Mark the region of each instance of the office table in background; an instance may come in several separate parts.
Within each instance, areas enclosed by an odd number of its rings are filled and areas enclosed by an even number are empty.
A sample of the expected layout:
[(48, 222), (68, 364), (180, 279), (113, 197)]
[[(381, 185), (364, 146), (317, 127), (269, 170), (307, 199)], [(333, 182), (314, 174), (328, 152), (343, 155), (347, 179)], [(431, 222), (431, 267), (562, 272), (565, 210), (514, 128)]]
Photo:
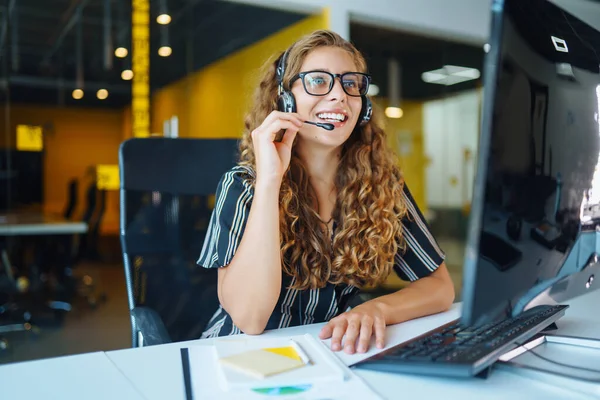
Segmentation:
[(0, 214), (0, 236), (34, 236), (49, 235), (76, 234), (88, 232), (88, 225), (84, 222), (67, 220), (57, 215), (42, 213), (33, 213), (26, 212), (22, 213), (16, 213)]

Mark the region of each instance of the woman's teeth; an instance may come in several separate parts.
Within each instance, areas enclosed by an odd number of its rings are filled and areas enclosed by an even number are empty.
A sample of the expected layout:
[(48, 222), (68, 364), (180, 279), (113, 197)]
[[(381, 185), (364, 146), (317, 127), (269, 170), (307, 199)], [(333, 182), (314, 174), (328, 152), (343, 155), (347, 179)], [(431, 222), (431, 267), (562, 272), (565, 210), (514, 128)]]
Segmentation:
[(332, 122), (341, 122), (345, 120), (345, 116), (344, 114), (336, 113), (321, 113), (316, 115), (318, 118)]

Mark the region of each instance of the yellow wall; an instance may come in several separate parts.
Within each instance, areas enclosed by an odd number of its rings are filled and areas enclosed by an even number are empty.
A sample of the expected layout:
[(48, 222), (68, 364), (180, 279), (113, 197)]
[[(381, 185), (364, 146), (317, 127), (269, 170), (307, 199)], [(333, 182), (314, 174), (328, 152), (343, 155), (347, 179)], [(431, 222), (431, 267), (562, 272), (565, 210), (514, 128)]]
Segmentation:
[(132, 110), (130, 104), (123, 109), (122, 114), (122, 124), (121, 128), (122, 136), (122, 141), (133, 137), (132, 126)]
[(222, 59), (157, 92), (152, 98), (152, 132), (163, 132), (162, 122), (176, 114), (179, 119), (179, 137), (239, 138), (244, 128), (243, 120), (250, 104), (251, 96), (258, 81), (258, 73), (260, 68), (274, 53), (282, 51), (303, 35), (329, 26), (327, 15), (323, 14), (309, 17), (233, 54)]
[(373, 101), (382, 117), (384, 128), (387, 134), (389, 144), (399, 157), (399, 162), (406, 179), (406, 182), (420, 209), (425, 213), (427, 209), (426, 205), (425, 186), (425, 175), (426, 159), (423, 146), (423, 103), (417, 102), (403, 101), (401, 107), (404, 112), (402, 118), (398, 119), (387, 118), (384, 113), (385, 108), (387, 105), (387, 99), (379, 98), (375, 98)]
[[(163, 132), (163, 121), (177, 115), (179, 119), (179, 137), (239, 138), (243, 130), (243, 118), (249, 107), (252, 93), (257, 83), (259, 70), (265, 61), (275, 53), (283, 50), (303, 35), (329, 26), (329, 9), (324, 9), (322, 14), (309, 17), (266, 38), (210, 65), (162, 89), (154, 94), (152, 100), (152, 132)], [(407, 154), (400, 154), (400, 162), (411, 190), (420, 208), (426, 211), (424, 185), (424, 176), (425, 161), (423, 149), (422, 104), (418, 103), (403, 102), (404, 116), (400, 119), (389, 119), (384, 117), (391, 146), (397, 151), (401, 131), (407, 131), (411, 145)], [(385, 99), (375, 99), (382, 113), (386, 106)]]
[[(21, 124), (53, 126), (51, 130), (46, 130), (44, 137), (45, 160), (44, 167), (44, 211), (62, 213), (67, 200), (67, 185), (70, 179), (78, 178), (80, 182), (78, 204), (75, 214), (78, 218), (84, 211), (85, 203), (85, 191), (90, 180), (85, 180), (86, 169), (97, 164), (118, 164), (118, 147), (123, 138), (123, 113), (119, 111), (91, 109), (25, 106), (11, 105), (10, 120), (10, 137), (11, 147), (15, 147), (15, 139), (16, 125)], [(118, 232), (119, 191), (108, 191), (107, 196), (106, 211), (101, 227), (103, 232)], [(7, 136), (2, 123), (0, 129), (0, 137), (5, 145)]]

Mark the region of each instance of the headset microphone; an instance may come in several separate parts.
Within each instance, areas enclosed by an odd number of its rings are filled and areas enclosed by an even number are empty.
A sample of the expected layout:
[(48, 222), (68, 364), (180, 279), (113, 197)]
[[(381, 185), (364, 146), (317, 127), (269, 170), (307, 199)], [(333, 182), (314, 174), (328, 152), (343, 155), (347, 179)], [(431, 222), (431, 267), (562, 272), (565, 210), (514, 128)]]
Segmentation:
[[(334, 129), (334, 125), (329, 123), (321, 123), (309, 121), (304, 121), (305, 123), (314, 125), (330, 131)], [(282, 139), (285, 132), (285, 129), (281, 129), (276, 135), (274, 139), (275, 142), (281, 142)]]
[(304, 121), (305, 123), (314, 125), (330, 131), (334, 129), (334, 125), (329, 123), (321, 123), (309, 121)]

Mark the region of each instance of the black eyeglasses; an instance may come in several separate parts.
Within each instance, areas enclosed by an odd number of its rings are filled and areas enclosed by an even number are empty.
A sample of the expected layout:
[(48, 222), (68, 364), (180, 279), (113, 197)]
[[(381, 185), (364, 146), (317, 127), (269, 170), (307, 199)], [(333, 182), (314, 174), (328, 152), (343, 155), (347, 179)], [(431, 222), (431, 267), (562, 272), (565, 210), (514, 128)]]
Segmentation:
[(325, 71), (308, 71), (299, 73), (290, 80), (290, 87), (297, 79), (301, 79), (305, 90), (308, 94), (316, 96), (324, 96), (331, 92), (335, 82), (335, 78), (340, 78), (344, 92), (350, 96), (357, 97), (367, 94), (371, 78), (368, 74), (356, 72), (348, 72), (341, 74), (335, 74)]

